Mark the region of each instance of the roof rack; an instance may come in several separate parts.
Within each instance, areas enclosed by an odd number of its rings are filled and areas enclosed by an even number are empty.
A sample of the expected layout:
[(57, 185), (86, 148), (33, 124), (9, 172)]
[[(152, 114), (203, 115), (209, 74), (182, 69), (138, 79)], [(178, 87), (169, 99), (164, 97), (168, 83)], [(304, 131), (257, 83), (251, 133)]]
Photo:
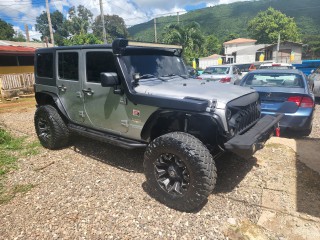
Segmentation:
[(164, 48), (181, 49), (182, 49), (182, 46), (178, 45), (164, 44), (144, 42), (130, 41), (128, 41), (128, 46), (132, 46), (145, 47), (149, 47)]
[(182, 51), (182, 46), (178, 45), (163, 44), (155, 43), (142, 42), (134, 41), (128, 41), (127, 39), (123, 39), (120, 38), (116, 39), (115, 39), (112, 44), (113, 52), (116, 53), (120, 53), (120, 50), (127, 47), (128, 46), (144, 47), (159, 48), (166, 48), (177, 49), (181, 49)]

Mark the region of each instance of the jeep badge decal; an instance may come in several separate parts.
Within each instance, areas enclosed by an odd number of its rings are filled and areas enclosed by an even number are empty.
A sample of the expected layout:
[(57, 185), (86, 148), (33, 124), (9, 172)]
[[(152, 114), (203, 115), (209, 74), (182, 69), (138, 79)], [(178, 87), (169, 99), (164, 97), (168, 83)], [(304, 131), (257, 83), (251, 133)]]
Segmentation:
[(132, 111), (133, 116), (141, 117), (140, 116), (140, 110), (133, 109), (133, 113)]

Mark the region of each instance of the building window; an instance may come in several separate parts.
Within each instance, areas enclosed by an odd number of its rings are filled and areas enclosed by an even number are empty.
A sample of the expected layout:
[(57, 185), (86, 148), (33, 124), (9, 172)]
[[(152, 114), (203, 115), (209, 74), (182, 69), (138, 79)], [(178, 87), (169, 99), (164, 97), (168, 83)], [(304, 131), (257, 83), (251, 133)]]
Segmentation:
[(42, 77), (53, 78), (53, 53), (40, 53), (36, 55), (37, 59), (37, 75), (38, 77)]
[(79, 77), (79, 70), (78, 61), (79, 63), (78, 57), (78, 53), (76, 52), (59, 52), (58, 55), (58, 75), (60, 79), (73, 80), (78, 81)]

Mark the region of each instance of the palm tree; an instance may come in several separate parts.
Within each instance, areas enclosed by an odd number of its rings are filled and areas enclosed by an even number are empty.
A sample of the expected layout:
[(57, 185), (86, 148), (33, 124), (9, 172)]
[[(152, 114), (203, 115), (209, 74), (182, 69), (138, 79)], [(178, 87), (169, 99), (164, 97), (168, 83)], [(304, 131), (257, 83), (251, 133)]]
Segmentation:
[(201, 56), (204, 43), (205, 43), (205, 39), (200, 29), (200, 24), (193, 22), (185, 26), (180, 25), (176, 24), (171, 24), (165, 27), (163, 35), (162, 35), (164, 43), (182, 45), (184, 50), (183, 55), (186, 61), (190, 62), (191, 59)]

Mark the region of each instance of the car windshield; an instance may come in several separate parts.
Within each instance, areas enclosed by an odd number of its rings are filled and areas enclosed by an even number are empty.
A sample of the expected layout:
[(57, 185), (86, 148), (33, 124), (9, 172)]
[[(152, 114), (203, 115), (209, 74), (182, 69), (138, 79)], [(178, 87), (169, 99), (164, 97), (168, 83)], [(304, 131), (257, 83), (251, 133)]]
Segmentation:
[(139, 76), (145, 76), (140, 80), (142, 81), (147, 79), (151, 80), (155, 78), (162, 77), (186, 76), (189, 74), (188, 73), (184, 64), (180, 57), (176, 56), (158, 55), (127, 55), (123, 56), (124, 62), (126, 66), (128, 72), (130, 76), (134, 76), (132, 75), (138, 73), (141, 75)]
[(204, 74), (228, 74), (229, 70), (229, 67), (209, 67), (205, 69), (203, 73)]
[(304, 86), (303, 79), (301, 75), (292, 73), (253, 73), (248, 75), (245, 79), (244, 86), (257, 87), (279, 87), (298, 88), (303, 88)]

